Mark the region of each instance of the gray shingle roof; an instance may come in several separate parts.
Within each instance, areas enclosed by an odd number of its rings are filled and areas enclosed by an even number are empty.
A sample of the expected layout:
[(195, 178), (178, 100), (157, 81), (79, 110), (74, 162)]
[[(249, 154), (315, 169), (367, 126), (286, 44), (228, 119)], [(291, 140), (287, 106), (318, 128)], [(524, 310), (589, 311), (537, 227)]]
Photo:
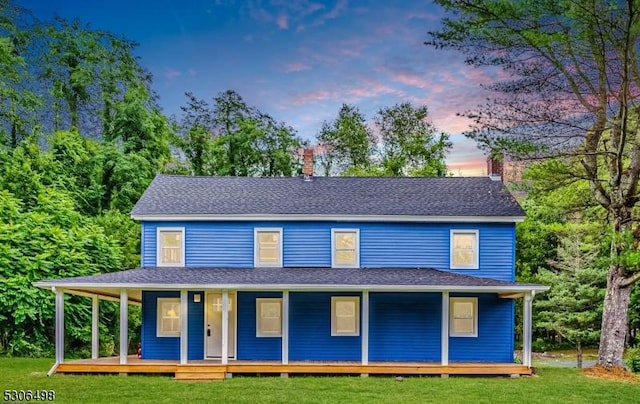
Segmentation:
[(316, 287), (323, 286), (331, 287), (339, 285), (343, 289), (350, 286), (371, 286), (426, 287), (451, 286), (466, 288), (514, 288), (541, 287), (538, 285), (517, 283), (452, 273), (429, 268), (350, 268), (346, 269), (326, 268), (192, 268), (150, 267), (90, 276), (51, 280), (36, 282), (36, 286), (54, 286), (77, 287), (90, 285), (102, 287), (130, 285), (153, 285), (157, 287), (181, 285), (206, 285), (210, 287), (221, 285), (253, 286), (258, 285), (282, 286), (289, 285)]
[(309, 182), (300, 177), (207, 177), (159, 175), (153, 181), (133, 209), (132, 216), (159, 215), (300, 215), (312, 214), (321, 215), (393, 215), (427, 216), (476, 216), (521, 217), (525, 214), (514, 198), (505, 188), (501, 182), (482, 177), (410, 178), (332, 177), (315, 177)]

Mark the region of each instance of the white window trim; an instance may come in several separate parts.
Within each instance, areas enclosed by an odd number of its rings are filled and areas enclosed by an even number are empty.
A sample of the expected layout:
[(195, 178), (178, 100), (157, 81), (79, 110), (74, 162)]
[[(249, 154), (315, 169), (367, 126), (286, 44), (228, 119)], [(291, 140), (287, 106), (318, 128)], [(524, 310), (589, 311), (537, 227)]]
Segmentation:
[[(360, 296), (331, 296), (331, 336), (360, 336)], [(355, 311), (356, 331), (352, 333), (337, 332), (336, 328), (337, 324), (336, 309), (336, 302), (355, 302)]]
[[(451, 297), (449, 301), (449, 318), (449, 327), (450, 333), (448, 334), (452, 337), (478, 337), (478, 297)], [(454, 330), (454, 302), (469, 302), (473, 304), (473, 327), (474, 333), (456, 333)]]
[[(468, 229), (450, 229), (450, 269), (479, 269), (480, 238), (479, 234), (479, 230)], [(457, 266), (453, 264), (454, 249), (454, 245), (453, 240), (455, 234), (475, 234), (474, 265), (466, 266)]]
[[(349, 228), (331, 228), (331, 268), (360, 268), (360, 233), (359, 229)], [(356, 261), (354, 265), (340, 265), (336, 264), (336, 260), (335, 239), (335, 233), (350, 232), (355, 233), (355, 261)]]
[[(157, 305), (156, 309), (157, 313), (156, 318), (156, 337), (180, 337), (180, 327), (177, 332), (168, 332), (162, 330), (162, 307), (163, 303), (169, 303), (176, 304), (180, 305), (181, 301), (180, 297), (172, 298), (163, 298), (159, 297), (157, 300)], [(180, 323), (181, 310), (179, 310), (177, 314), (178, 316), (178, 320)]]
[[(256, 298), (256, 337), (282, 337), (282, 298)], [(274, 333), (267, 333), (261, 332), (261, 326), (260, 328), (261, 320), (261, 307), (262, 303), (279, 303), (280, 307), (280, 332), (276, 334)]]
[[(254, 267), (277, 267), (279, 268), (283, 267), (283, 228), (254, 228)], [(258, 234), (261, 232), (279, 232), (279, 262), (276, 264), (259, 264), (259, 241)]]
[[(184, 227), (158, 227), (156, 230), (156, 266), (161, 267), (174, 267), (176, 266), (181, 267), (185, 267), (186, 251), (186, 233)], [(181, 244), (182, 254), (181, 261), (177, 264), (165, 264), (161, 263), (162, 250), (161, 239), (160, 234), (165, 231), (181, 232), (182, 234), (181, 241), (182, 239), (182, 246)]]

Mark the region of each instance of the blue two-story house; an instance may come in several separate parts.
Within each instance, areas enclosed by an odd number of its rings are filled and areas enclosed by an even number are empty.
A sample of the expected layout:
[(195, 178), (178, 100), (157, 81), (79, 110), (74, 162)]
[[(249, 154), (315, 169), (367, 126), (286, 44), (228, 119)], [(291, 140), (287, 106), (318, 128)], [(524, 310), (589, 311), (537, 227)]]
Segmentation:
[[(121, 301), (121, 320), (126, 325), (128, 304), (142, 305), (142, 320), (140, 361), (172, 360), (179, 364), (226, 364), (225, 374), (242, 371), (241, 364), (254, 365), (246, 371), (266, 372), (255, 364), (278, 364), (272, 370), (283, 373), (296, 372), (295, 365), (307, 373), (311, 364), (338, 364), (354, 366), (352, 373), (400, 373), (399, 368), (386, 372), (375, 365), (413, 364), (414, 373), (491, 373), (491, 365), (514, 365), (515, 300), (523, 297), (524, 311), (522, 364), (519, 369), (503, 368), (495, 373), (528, 373), (531, 363), (531, 300), (545, 286), (515, 283), (515, 223), (524, 219), (523, 211), (501, 182), (486, 178), (368, 178), (307, 176), (290, 178), (157, 176), (132, 210), (132, 217), (142, 223), (141, 267), (114, 273), (37, 282), (38, 286), (56, 289), (57, 295), (56, 366), (64, 364), (64, 293), (93, 296), (95, 317), (98, 298)], [(119, 365), (133, 364), (127, 353), (127, 329), (122, 326)], [(96, 325), (93, 359), (97, 359), (97, 329)], [(456, 372), (456, 364), (472, 366)]]

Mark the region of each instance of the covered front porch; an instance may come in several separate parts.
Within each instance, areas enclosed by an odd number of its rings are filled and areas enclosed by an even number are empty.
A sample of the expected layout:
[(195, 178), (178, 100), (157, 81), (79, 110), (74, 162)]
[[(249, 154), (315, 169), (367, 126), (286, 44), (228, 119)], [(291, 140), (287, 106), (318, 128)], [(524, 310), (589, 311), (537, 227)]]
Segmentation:
[[(371, 269), (327, 270), (323, 268), (265, 268), (249, 270), (205, 268), (147, 268), (87, 277), (37, 282), (38, 286), (51, 288), (56, 294), (56, 362), (49, 373), (169, 373), (180, 379), (219, 379), (235, 373), (308, 374), (405, 374), (428, 375), (531, 375), (531, 325), (532, 301), (536, 293), (544, 291), (546, 287), (453, 274), (430, 269)], [(461, 357), (456, 345), (474, 346), (481, 337), (485, 342), (484, 350), (493, 349), (485, 341), (495, 342), (486, 334), (472, 338), (455, 338), (450, 335), (450, 297), (490, 295), (496, 301), (521, 300), (523, 305), (522, 364), (512, 363), (513, 345), (499, 345), (504, 354), (498, 359), (488, 360)], [(300, 357), (300, 337), (291, 340), (295, 326), (306, 320), (298, 312), (297, 322), (289, 318), (301, 296), (310, 296), (315, 294), (329, 302), (327, 294), (358, 296), (360, 318), (356, 338), (351, 340), (348, 358)], [(143, 304), (145, 293), (172, 293), (176, 302), (174, 307), (179, 313), (179, 331), (173, 339), (176, 343), (174, 360), (142, 359), (128, 355), (128, 304)], [(394, 294), (429, 296), (430, 307), (438, 314), (430, 316), (429, 336), (419, 333), (405, 338), (399, 343), (431, 344), (433, 354), (416, 360), (406, 356), (390, 358), (380, 356), (378, 349), (386, 337), (379, 333), (378, 312), (371, 307), (378, 307)], [(277, 294), (281, 300), (281, 332), (277, 339), (271, 339), (277, 348), (277, 355), (264, 360), (239, 356), (234, 351), (238, 346), (230, 315), (233, 299), (240, 300), (238, 293), (253, 294), (259, 293)], [(66, 293), (90, 297), (92, 302), (92, 358), (87, 360), (66, 361), (64, 351), (64, 297)], [(204, 327), (190, 328), (190, 309), (196, 301), (200, 305), (210, 293), (219, 296), (220, 333), (216, 343), (216, 359), (208, 358), (201, 353), (194, 357), (193, 348), (202, 349), (202, 342), (193, 343), (193, 337), (203, 338)], [(98, 299), (114, 300), (120, 302), (120, 351), (117, 357), (100, 358), (98, 348)], [(513, 305), (509, 303), (506, 315), (513, 316)], [(316, 280), (320, 272), (325, 278), (321, 283)]]

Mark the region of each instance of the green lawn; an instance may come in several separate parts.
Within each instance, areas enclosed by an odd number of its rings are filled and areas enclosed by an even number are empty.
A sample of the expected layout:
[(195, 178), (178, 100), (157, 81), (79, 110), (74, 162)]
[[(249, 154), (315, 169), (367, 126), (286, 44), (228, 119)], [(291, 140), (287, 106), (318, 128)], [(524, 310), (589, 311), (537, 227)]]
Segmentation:
[(395, 381), (393, 377), (305, 377), (301, 376), (284, 379), (277, 377), (235, 377), (229, 380), (214, 382), (178, 382), (167, 376), (126, 376), (58, 375), (48, 378), (46, 374), (53, 360), (44, 359), (0, 358), (0, 390), (55, 390), (57, 403), (125, 403), (143, 402), (166, 403), (218, 402), (275, 403), (413, 403), (435, 402), (456, 403), (595, 403), (640, 403), (640, 383), (618, 382), (587, 378), (575, 369), (541, 368), (535, 377), (517, 379), (485, 377), (453, 377), (446, 379), (435, 377), (408, 377), (401, 382)]

